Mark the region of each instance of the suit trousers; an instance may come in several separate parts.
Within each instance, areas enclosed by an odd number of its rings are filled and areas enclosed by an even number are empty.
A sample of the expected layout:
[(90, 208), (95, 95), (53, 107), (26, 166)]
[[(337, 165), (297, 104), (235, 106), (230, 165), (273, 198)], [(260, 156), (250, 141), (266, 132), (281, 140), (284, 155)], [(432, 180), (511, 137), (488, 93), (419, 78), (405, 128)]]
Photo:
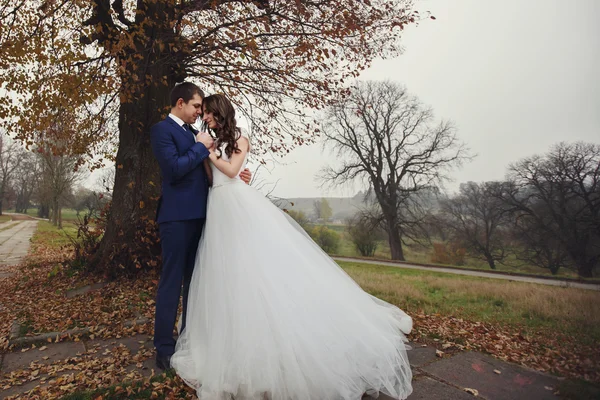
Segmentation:
[(204, 225), (205, 219), (193, 219), (191, 220), (163, 222), (159, 224), (159, 229), (162, 251), (162, 269), (159, 282), (156, 300), (154, 343), (158, 356), (163, 357), (170, 356), (174, 353), (176, 341), (173, 334), (176, 321), (180, 296), (183, 297), (182, 329), (185, 328), (188, 295), (199, 242)]

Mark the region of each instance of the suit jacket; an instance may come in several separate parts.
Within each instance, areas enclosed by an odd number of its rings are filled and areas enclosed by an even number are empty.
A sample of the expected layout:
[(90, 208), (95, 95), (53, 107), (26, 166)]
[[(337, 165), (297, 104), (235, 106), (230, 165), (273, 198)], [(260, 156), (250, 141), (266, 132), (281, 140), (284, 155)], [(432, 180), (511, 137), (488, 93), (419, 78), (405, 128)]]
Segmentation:
[(158, 206), (156, 219), (158, 223), (176, 221), (205, 218), (208, 192), (208, 180), (202, 161), (209, 156), (209, 151), (202, 143), (196, 142), (193, 133), (186, 130), (168, 116), (166, 119), (154, 125), (151, 129), (151, 141), (153, 153), (158, 161), (162, 175), (162, 194)]

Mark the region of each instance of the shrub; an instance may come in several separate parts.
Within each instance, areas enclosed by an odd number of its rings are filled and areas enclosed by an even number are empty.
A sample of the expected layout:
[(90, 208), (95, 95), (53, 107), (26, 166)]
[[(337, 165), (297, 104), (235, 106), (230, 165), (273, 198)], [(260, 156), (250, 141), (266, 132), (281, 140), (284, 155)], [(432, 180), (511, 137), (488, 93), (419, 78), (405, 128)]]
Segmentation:
[(306, 215), (303, 211), (288, 210), (284, 210), (287, 214), (295, 220), (304, 230), (308, 232), (309, 230), (309, 221)]
[(324, 251), (328, 253), (332, 253), (336, 252), (339, 246), (340, 239), (340, 235), (336, 232), (326, 227), (327, 226), (320, 225), (311, 230), (310, 234), (313, 239)]
[(71, 270), (79, 271), (87, 269), (89, 260), (95, 253), (98, 249), (100, 242), (105, 230), (106, 222), (106, 215), (109, 210), (110, 203), (107, 203), (98, 217), (94, 218), (90, 211), (82, 216), (78, 214), (76, 224), (78, 229), (76, 239), (69, 236), (74, 248), (74, 257), (69, 264)]
[(358, 252), (363, 256), (368, 257), (373, 257), (378, 245), (376, 232), (376, 228), (363, 218), (356, 216), (347, 220), (347, 227), (346, 229), (350, 237), (350, 238)]
[(434, 242), (433, 245), (433, 253), (431, 257), (431, 262), (435, 263), (452, 265), (461, 266), (465, 264), (466, 249), (455, 242), (444, 243)]

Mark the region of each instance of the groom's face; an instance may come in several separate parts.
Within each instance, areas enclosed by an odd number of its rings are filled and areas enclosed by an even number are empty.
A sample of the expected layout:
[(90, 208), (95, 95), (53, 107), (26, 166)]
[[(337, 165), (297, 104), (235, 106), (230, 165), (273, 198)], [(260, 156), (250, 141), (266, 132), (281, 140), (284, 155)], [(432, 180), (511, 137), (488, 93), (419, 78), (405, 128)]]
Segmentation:
[(193, 98), (186, 103), (180, 98), (178, 102), (178, 106), (181, 110), (181, 114), (180, 118), (186, 123), (190, 124), (194, 124), (197, 120), (202, 114), (202, 98), (196, 93)]

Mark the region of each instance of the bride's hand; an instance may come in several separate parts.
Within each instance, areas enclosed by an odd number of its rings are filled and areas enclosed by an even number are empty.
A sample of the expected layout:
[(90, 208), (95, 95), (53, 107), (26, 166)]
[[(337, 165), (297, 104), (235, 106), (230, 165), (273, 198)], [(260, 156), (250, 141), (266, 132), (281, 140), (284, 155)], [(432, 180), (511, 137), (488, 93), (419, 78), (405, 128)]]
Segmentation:
[(214, 142), (209, 146), (211, 147), (207, 147), (207, 149), (212, 155), (212, 153), (216, 153), (216, 147)]
[(218, 155), (216, 153), (216, 149), (214, 145), (209, 148), (208, 147), (209, 153), (209, 159), (214, 162), (218, 159)]
[(213, 138), (207, 133), (205, 132), (201, 132), (196, 135), (196, 141), (202, 143), (206, 148), (210, 150), (210, 148), (214, 147), (214, 142)]
[(252, 174), (248, 168), (245, 168), (239, 175), (242, 180), (243, 181), (247, 184), (251, 184), (250, 183), (252, 177)]

